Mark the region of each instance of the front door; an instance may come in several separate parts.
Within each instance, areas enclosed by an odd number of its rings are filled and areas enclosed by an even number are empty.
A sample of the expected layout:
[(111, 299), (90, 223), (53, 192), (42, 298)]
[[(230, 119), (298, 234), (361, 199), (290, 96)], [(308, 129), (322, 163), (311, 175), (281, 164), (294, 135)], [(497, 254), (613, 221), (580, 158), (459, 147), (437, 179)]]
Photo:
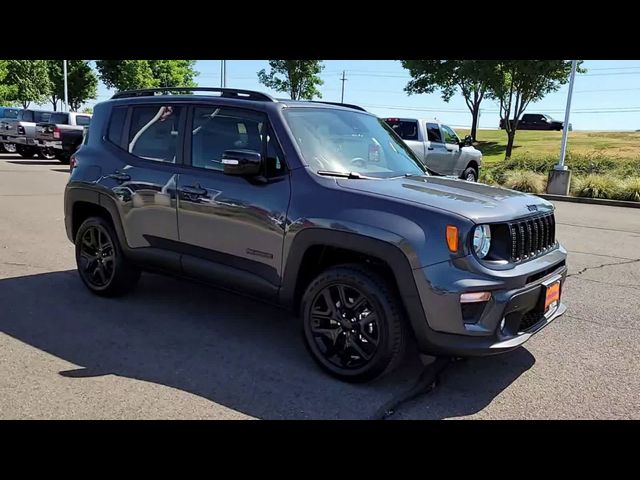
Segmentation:
[(446, 175), (448, 174), (450, 156), (445, 145), (443, 137), (438, 124), (428, 122), (426, 125), (427, 138), (425, 163), (428, 168), (437, 174)]
[(441, 125), (441, 129), (447, 153), (447, 162), (444, 174), (458, 176), (460, 173), (457, 168), (460, 162), (461, 153), (459, 144), (460, 142), (459, 138), (455, 132), (449, 127), (445, 125)]
[[(290, 192), (289, 179), (281, 150), (264, 113), (245, 109), (205, 105), (191, 107), (188, 123), (185, 148), (186, 162), (185, 172), (181, 173), (178, 180), (178, 220), (180, 241), (183, 246), (183, 266), (185, 273), (235, 289), (252, 290), (256, 294), (269, 297), (275, 295), (280, 284), (283, 243)], [(248, 178), (223, 174), (222, 152), (239, 149), (260, 152), (265, 159), (263, 175), (259, 178)]]

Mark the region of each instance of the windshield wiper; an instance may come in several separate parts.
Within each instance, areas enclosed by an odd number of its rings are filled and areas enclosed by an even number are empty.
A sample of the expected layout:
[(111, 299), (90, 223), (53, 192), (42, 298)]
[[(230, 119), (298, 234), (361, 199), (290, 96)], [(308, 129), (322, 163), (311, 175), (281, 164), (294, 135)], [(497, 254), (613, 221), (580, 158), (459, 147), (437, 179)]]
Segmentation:
[(346, 178), (351, 179), (359, 179), (368, 178), (370, 177), (365, 177), (356, 172), (346, 172), (332, 171), (318, 170), (316, 173), (320, 175), (327, 176), (334, 176)]

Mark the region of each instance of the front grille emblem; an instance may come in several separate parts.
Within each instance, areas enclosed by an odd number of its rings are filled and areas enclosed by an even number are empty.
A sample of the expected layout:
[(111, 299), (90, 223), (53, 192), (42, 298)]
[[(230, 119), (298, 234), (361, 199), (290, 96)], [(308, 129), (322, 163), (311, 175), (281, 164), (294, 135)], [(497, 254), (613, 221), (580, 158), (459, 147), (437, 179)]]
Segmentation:
[(538, 211), (538, 209), (536, 205), (527, 205), (528, 210), (534, 212), (534, 211)]

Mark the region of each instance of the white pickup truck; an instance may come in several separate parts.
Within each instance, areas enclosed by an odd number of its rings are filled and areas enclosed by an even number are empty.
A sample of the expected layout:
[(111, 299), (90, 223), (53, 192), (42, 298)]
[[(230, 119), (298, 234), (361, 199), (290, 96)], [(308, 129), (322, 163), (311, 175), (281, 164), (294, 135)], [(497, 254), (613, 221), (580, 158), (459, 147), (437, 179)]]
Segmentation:
[(396, 132), (427, 167), (431, 171), (440, 175), (453, 176), (475, 182), (479, 179), (479, 173), (482, 161), (482, 153), (473, 147), (471, 137), (467, 136), (462, 142), (452, 128), (436, 121), (411, 118), (384, 118), (385, 122)]

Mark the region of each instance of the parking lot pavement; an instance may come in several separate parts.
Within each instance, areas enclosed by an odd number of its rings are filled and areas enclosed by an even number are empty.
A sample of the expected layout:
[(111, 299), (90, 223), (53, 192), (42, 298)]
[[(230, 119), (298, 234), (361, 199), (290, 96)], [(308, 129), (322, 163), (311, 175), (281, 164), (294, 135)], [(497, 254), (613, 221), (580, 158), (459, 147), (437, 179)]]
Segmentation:
[[(136, 291), (122, 299), (102, 299), (89, 294), (74, 270), (73, 248), (64, 233), (62, 192), (68, 175), (67, 167), (54, 161), (25, 160), (16, 156), (0, 155), (0, 418), (370, 418), (379, 407), (413, 384), (421, 368), (415, 355), (395, 375), (367, 385), (348, 385), (331, 379), (317, 369), (303, 347), (296, 319), (276, 308), (203, 286), (145, 273)], [(563, 293), (568, 312), (517, 351), (501, 356), (455, 363), (443, 373), (440, 384), (433, 392), (402, 405), (392, 419), (481, 418), (640, 418), (640, 248), (640, 210), (557, 202), (558, 237), (569, 250), (570, 275)]]

